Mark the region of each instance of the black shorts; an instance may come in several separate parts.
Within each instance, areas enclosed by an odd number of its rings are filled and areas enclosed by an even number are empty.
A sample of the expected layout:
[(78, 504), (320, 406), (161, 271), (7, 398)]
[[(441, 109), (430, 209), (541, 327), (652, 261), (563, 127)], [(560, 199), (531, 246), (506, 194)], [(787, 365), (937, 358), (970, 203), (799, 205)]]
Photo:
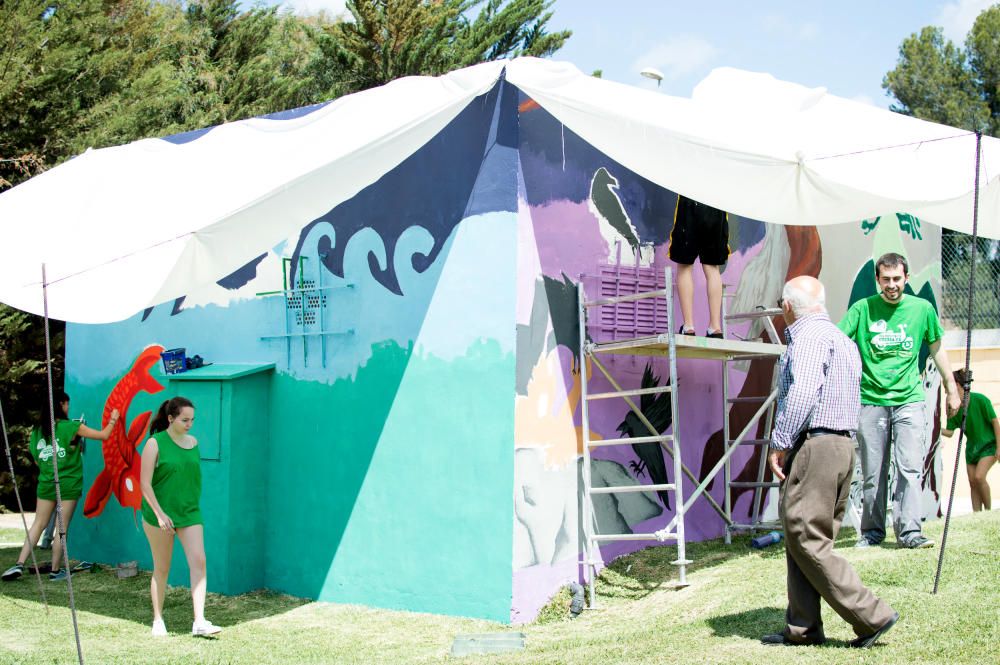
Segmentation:
[(696, 258), (700, 258), (702, 264), (719, 266), (725, 264), (729, 257), (728, 234), (728, 213), (678, 195), (673, 225), (668, 248), (669, 258), (676, 263), (688, 265), (694, 263)]

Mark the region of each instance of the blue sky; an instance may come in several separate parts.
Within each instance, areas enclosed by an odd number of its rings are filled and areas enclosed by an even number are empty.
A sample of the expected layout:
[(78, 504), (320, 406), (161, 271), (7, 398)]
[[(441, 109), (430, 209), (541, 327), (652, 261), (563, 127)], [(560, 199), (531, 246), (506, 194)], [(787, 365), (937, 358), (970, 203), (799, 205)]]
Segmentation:
[[(895, 66), (901, 40), (927, 25), (939, 25), (952, 40), (962, 43), (977, 14), (997, 0), (842, 0), (838, 2), (818, 0), (701, 0), (618, 0), (555, 0), (552, 29), (569, 28), (575, 33), (555, 58), (570, 61), (586, 73), (601, 69), (605, 78), (642, 87), (656, 88), (656, 82), (638, 76), (643, 67), (655, 67), (665, 74), (660, 88), (667, 94), (689, 96), (695, 84), (717, 66), (729, 66), (770, 73), (779, 78), (811, 86), (824, 86), (834, 94), (886, 107), (891, 101), (880, 87), (884, 74)], [(286, 0), (282, 3), (300, 12), (327, 11), (336, 14), (343, 10), (344, 0)]]

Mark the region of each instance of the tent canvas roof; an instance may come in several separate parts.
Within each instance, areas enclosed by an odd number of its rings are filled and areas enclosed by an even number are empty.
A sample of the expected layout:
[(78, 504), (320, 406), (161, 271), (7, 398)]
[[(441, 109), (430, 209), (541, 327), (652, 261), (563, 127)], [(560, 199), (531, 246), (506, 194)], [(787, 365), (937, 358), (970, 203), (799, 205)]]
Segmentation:
[[(87, 152), (0, 195), (0, 240), (7, 250), (0, 265), (0, 301), (36, 313), (41, 311), (40, 265), (47, 264), (50, 316), (76, 322), (107, 322), (124, 319), (146, 307), (171, 300), (226, 275), (377, 180), (442, 130), (469, 103), (506, 78), (572, 131), (620, 163), (657, 184), (735, 214), (774, 223), (827, 225), (904, 211), (946, 228), (971, 232), (975, 173), (975, 134), (911, 118), (759, 74), (730, 69), (717, 69), (696, 88), (691, 99), (678, 98), (586, 76), (569, 63), (527, 58), (481, 64), (439, 77), (413, 77), (295, 112), (231, 123), (203, 131)], [(980, 173), (980, 234), (1000, 239), (1000, 140), (984, 137)]]

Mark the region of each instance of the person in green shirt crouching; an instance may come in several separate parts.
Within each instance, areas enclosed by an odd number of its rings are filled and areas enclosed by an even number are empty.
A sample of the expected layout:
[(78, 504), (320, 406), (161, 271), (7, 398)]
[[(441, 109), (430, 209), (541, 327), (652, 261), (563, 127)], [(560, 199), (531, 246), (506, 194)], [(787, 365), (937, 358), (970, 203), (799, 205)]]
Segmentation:
[[(64, 392), (57, 392), (53, 397), (55, 408), (55, 419), (51, 414), (47, 404), (43, 410), (44, 421), (31, 430), (29, 448), (39, 469), (35, 517), (16, 563), (2, 574), (2, 581), (15, 581), (23, 575), (25, 561), (56, 509), (57, 501), (53, 460), (55, 454), (58, 467), (63, 528), (67, 532), (83, 488), (83, 472), (82, 443), (78, 437), (103, 441), (108, 439), (119, 417), (118, 410), (113, 410), (107, 424), (100, 430), (93, 429), (77, 421), (69, 419), (69, 396)], [(63, 549), (60, 535), (56, 533), (52, 546), (52, 564), (49, 578), (54, 581), (65, 580), (68, 572), (61, 568)], [(51, 444), (50, 429), (55, 422), (55, 446)]]
[(895, 486), (892, 498), (894, 530), (898, 547), (910, 549), (932, 547), (934, 542), (922, 535), (922, 473), (928, 429), (924, 412), (925, 398), (918, 363), (922, 344), (927, 343), (946, 389), (948, 414), (952, 415), (959, 409), (960, 401), (946, 353), (941, 345), (943, 330), (933, 306), (922, 298), (904, 295), (904, 290), (909, 274), (906, 258), (896, 253), (886, 253), (876, 261), (875, 272), (880, 293), (854, 303), (837, 326), (857, 344), (862, 361), (862, 373), (860, 385), (861, 411), (857, 433), (863, 476), (863, 510), (858, 548), (879, 544), (885, 539), (890, 444), (894, 448)]
[[(973, 511), (991, 510), (991, 496), (990, 487), (987, 481), (987, 474), (996, 462), (1000, 461), (1000, 453), (996, 444), (1000, 438), (1000, 424), (991, 401), (982, 393), (970, 392), (965, 426), (966, 446), (965, 454)], [(961, 412), (949, 417), (942, 435), (949, 437), (961, 426)], [(954, 371), (954, 378), (958, 387), (960, 401), (964, 397), (964, 386), (969, 383), (965, 369)]]
[(204, 618), (204, 612), (207, 584), (207, 568), (202, 515), (200, 509), (201, 483), (200, 454), (196, 439), (189, 434), (194, 420), (194, 406), (190, 400), (179, 396), (163, 402), (150, 425), (150, 436), (142, 452), (140, 482), (143, 497), (142, 506), (143, 526), (151, 548), (154, 567), (150, 588), (153, 610), (152, 636), (160, 638), (167, 635), (162, 613), (175, 535), (181, 542), (189, 567), (194, 616), (191, 635), (206, 636), (218, 634), (222, 629)]

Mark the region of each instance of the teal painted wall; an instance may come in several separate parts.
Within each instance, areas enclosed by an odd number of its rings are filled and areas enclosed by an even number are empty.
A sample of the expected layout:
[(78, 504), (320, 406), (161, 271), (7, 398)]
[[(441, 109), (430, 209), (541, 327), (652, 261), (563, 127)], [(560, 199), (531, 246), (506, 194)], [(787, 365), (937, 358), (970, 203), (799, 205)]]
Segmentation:
[(269, 587), (292, 594), (329, 600), (506, 620), (509, 616), (512, 537), (504, 527), (512, 513), (512, 479), (513, 403), (509, 396), (514, 374), (513, 356), (494, 342), (482, 342), (450, 362), (388, 344), (373, 349), (373, 356), (355, 378), (331, 385), (293, 383), (285, 377), (278, 377), (272, 411), (272, 446), (267, 551)]
[[(252, 406), (234, 390), (231, 409), (221, 408), (212, 387), (170, 384), (159, 394), (137, 396), (126, 421), (180, 390), (196, 396), (195, 436), (205, 445), (203, 502), (210, 590), (237, 590), (256, 585), (311, 598), (508, 621), (511, 611), (517, 230), (516, 91), (501, 83), (473, 102), (436, 137), (351, 200), (343, 202), (220, 283), (115, 325), (67, 327), (67, 391), (95, 423), (108, 394), (146, 344), (184, 348), (216, 363), (275, 363), (265, 409)], [(113, 500), (96, 520), (77, 516), (70, 533), (75, 554), (108, 563), (136, 558), (145, 569), (151, 565), (148, 546), (132, 515)], [(324, 288), (306, 295), (272, 295), (287, 279)], [(104, 465), (96, 445), (84, 464), (87, 486)], [(171, 583), (187, 583), (183, 554), (176, 546)]]
[[(264, 298), (222, 306), (195, 307), (172, 317), (157, 311), (146, 320), (103, 326), (69, 325), (67, 335), (68, 386), (75, 412), (84, 411), (93, 424), (99, 419), (105, 399), (141, 349), (151, 343), (187, 347), (216, 362), (278, 363), (267, 384), (267, 408), (257, 409), (233, 385), (168, 380), (157, 366), (152, 372), (164, 386), (162, 393), (137, 395), (126, 417), (128, 422), (175, 393), (193, 397), (197, 409), (194, 433), (203, 449), (203, 498), (210, 590), (229, 593), (263, 587), (310, 598), (507, 621), (510, 617), (513, 497), (514, 319), (516, 219), (505, 212), (466, 220), (455, 230), (420, 298), (393, 296), (380, 303), (366, 291), (380, 286), (362, 283), (353, 297), (380, 307), (340, 315), (368, 319), (383, 338), (362, 348), (358, 337), (331, 346), (326, 370), (318, 366), (287, 366), (284, 346), (260, 341), (260, 331), (269, 328), (272, 309)], [(145, 570), (152, 564), (142, 529), (113, 498), (96, 520), (77, 514), (70, 533), (75, 555), (110, 564), (135, 558)], [(84, 461), (86, 488), (103, 467), (99, 443), (92, 443)], [(170, 584), (187, 585), (188, 574), (182, 550), (176, 542)], [(345, 354), (362, 358), (350, 373), (338, 370)], [(408, 334), (385, 339), (384, 330), (399, 326)], [(233, 437), (234, 427), (252, 435)]]

